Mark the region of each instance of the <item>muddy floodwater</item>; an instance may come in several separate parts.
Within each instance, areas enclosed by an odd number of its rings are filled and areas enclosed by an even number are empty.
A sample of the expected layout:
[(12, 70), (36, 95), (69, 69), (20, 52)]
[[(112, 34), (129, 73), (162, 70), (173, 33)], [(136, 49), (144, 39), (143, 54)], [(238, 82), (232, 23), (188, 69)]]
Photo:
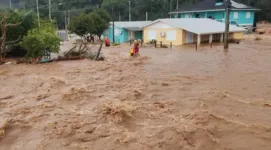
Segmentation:
[(172, 49), (141, 48), (141, 56), (134, 58), (128, 57), (129, 47), (104, 48), (103, 52), (107, 59), (103, 62), (95, 62), (86, 60), (59, 62), (38, 65), (12, 64), (0, 66), (0, 150), (7, 150), (94, 150), (249, 150), (271, 150), (271, 40), (262, 40), (258, 41), (246, 40), (239, 44), (231, 44), (228, 54), (224, 52), (221, 46), (202, 46), (197, 51), (191, 46), (176, 47)]

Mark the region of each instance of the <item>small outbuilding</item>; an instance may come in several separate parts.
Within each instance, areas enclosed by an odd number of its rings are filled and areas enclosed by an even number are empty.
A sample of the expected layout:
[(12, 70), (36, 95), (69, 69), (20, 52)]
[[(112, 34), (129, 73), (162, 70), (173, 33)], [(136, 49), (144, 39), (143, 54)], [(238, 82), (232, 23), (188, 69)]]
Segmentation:
[[(159, 19), (147, 24), (142, 26), (144, 35), (143, 36), (144, 42), (149, 42), (147, 41), (155, 40), (159, 42), (161, 41), (165, 44), (180, 45), (192, 43), (198, 42), (196, 43), (199, 45), (204, 42), (223, 42), (224, 35), (225, 29), (225, 23), (219, 22), (215, 20), (206, 18), (187, 18), (183, 19)], [(229, 39), (242, 39), (245, 29), (241, 27), (237, 27), (236, 25), (230, 25), (229, 35)]]
[[(117, 21), (119, 22), (114, 22), (114, 34), (115, 42), (118, 43), (122, 43), (127, 42), (130, 40), (139, 39), (143, 39), (143, 29), (141, 28), (140, 27), (146, 24), (151, 23), (151, 21)], [(110, 25), (108, 29), (104, 31), (103, 36), (104, 37), (108, 37), (112, 43), (113, 41), (113, 22), (110, 22)]]

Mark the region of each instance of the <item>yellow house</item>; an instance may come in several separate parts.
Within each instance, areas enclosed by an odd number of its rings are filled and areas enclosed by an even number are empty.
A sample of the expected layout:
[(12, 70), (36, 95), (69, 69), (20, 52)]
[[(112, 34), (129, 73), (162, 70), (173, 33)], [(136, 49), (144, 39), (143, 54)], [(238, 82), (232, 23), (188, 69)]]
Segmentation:
[[(199, 46), (203, 42), (223, 42), (224, 33), (225, 29), (225, 24), (211, 19), (205, 18), (186, 18), (182, 19), (159, 19), (147, 24), (142, 26), (143, 30), (143, 38), (146, 43), (152, 40), (161, 41), (165, 44), (180, 45), (192, 43), (197, 43)], [(245, 29), (234, 25), (230, 25), (229, 35), (229, 39), (242, 39)]]

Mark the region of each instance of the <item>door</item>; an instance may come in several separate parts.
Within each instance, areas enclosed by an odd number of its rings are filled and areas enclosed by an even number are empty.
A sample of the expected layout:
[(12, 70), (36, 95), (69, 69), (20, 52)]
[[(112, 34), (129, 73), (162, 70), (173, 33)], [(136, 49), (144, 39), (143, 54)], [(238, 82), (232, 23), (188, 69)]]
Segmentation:
[(136, 31), (135, 34), (135, 39), (138, 39), (136, 40), (141, 39), (142, 39), (143, 35), (143, 32), (141, 31)]
[(186, 34), (186, 43), (193, 43), (194, 42), (193, 39), (193, 33), (187, 31)]

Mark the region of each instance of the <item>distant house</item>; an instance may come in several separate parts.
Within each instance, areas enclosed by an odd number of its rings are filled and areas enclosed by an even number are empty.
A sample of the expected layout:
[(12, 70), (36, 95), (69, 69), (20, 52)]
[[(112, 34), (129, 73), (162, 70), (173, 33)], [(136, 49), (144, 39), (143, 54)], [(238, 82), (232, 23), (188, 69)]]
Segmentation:
[[(114, 22), (115, 38), (115, 42), (118, 43), (122, 43), (127, 42), (132, 39), (143, 39), (143, 33), (142, 28), (139, 28), (142, 26), (146, 24), (150, 23), (150, 21), (131, 21), (127, 22), (122, 21), (120, 22)], [(112, 43), (113, 41), (113, 24), (114, 23), (110, 22), (110, 25), (108, 29), (104, 31), (103, 36), (104, 37), (108, 37)]]
[[(196, 43), (199, 45), (204, 42), (223, 42), (225, 28), (225, 24), (212, 19), (206, 18), (188, 18), (178, 19), (174, 18), (174, 19), (169, 18), (167, 19), (159, 19), (152, 22), (143, 26), (142, 26), (144, 34), (144, 42), (149, 42), (147, 41), (155, 40), (159, 42), (161, 41), (165, 44), (180, 45), (192, 43)], [(238, 27), (234, 25), (230, 25), (229, 35), (229, 39), (242, 39), (245, 29), (241, 27)]]
[[(214, 19), (218, 21), (224, 22), (225, 18), (225, 10), (227, 7), (225, 2), (224, 4), (224, 0), (203, 0), (203, 1), (193, 5), (190, 5), (184, 6), (174, 11), (169, 13), (172, 19), (173, 18), (210, 18)], [(260, 9), (258, 9), (248, 6), (244, 4), (238, 3), (232, 0), (231, 0), (232, 6), (231, 12), (230, 15), (230, 20), (231, 24), (235, 24), (239, 26), (245, 27), (249, 29), (253, 28), (255, 12)]]

